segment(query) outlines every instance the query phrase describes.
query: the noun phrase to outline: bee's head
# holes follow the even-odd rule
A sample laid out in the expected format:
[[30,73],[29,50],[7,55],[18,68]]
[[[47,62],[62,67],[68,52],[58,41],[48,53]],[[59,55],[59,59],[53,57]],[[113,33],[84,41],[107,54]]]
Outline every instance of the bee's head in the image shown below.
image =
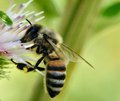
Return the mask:
[[41,30],[42,26],[35,24],[36,25],[32,25],[30,21],[26,19],[30,24],[31,25],[29,29],[26,31],[25,35],[21,38],[21,42],[24,43],[31,41],[38,37],[39,32],[38,34],[38,32]]

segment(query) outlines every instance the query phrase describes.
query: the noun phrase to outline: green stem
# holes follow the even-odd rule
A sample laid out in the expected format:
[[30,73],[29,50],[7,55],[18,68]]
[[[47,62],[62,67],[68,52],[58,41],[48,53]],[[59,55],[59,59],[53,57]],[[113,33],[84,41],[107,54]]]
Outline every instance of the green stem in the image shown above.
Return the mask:
[[[72,3],[68,1],[68,3],[65,13],[64,18],[61,25],[62,27],[61,33],[62,33],[64,40],[64,42],[70,46],[71,48],[75,50],[79,53],[81,52],[84,45],[85,41],[88,41],[85,39],[87,39],[93,34],[91,34],[94,28],[96,19],[99,12],[100,8],[101,1],[99,0],[93,0],[92,2],[89,0],[77,0],[75,3],[75,1]],[[65,94],[67,94],[67,89],[68,91],[69,87],[68,85],[70,84],[69,82],[73,72],[75,69],[76,68],[72,68],[77,64],[74,63],[72,63],[68,65],[69,69],[67,71],[67,77],[66,81],[65,86],[60,96],[58,96],[57,101],[61,101],[65,100],[62,98],[65,98]],[[68,7],[73,7],[72,10],[73,11],[69,11]],[[70,4],[72,6],[69,6],[69,2]]]
[[28,101],[40,101],[38,100],[41,96],[42,98],[42,93],[44,89],[43,88],[43,81],[41,77],[40,79],[40,75],[36,80],[36,82],[34,86],[33,91],[30,97],[30,100]]
[[[99,10],[100,0],[93,0],[92,2],[87,0],[76,0],[76,2],[74,1],[73,3],[69,2],[68,3],[64,16],[64,18],[61,25],[60,29],[64,39],[64,41],[74,49],[78,51],[81,50],[82,47],[85,39],[87,35],[88,36],[91,32],[92,29],[93,31],[93,26],[95,22],[96,16],[97,15]],[[69,10],[70,7],[72,7],[72,10]]]

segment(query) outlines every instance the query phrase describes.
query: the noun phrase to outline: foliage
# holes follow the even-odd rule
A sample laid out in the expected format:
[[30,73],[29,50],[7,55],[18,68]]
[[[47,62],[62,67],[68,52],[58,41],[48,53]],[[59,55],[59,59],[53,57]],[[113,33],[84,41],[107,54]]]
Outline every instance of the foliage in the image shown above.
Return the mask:
[[3,78],[8,78],[7,74],[8,76],[7,71],[4,70],[9,68],[9,65],[8,67],[9,62],[2,57],[0,57],[0,79]]

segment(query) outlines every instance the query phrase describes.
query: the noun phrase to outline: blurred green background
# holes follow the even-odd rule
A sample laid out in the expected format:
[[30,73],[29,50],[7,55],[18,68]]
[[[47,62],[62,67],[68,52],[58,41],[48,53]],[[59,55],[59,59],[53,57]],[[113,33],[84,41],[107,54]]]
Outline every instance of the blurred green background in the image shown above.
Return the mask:
[[[11,71],[9,80],[5,79],[0,79],[0,100],[3,101],[120,101],[120,79],[119,81],[120,75],[120,0],[62,0],[34,0],[32,4],[27,8],[30,10],[40,11],[43,10],[45,11],[45,19],[39,23],[49,27],[60,33],[63,38],[65,43],[79,53],[95,67],[95,70],[91,69],[85,62],[81,60],[81,62],[76,64],[69,64],[67,70],[67,77],[64,88],[58,96],[54,99],[50,99],[47,93],[45,93],[44,88],[43,81],[43,77],[37,73],[33,72],[34,73],[25,73],[16,69],[15,66],[12,69],[13,65],[9,70]],[[0,9],[4,11],[9,7],[9,0],[0,0]],[[18,5],[22,3],[28,1],[26,0],[24,1],[20,0],[13,1]]]

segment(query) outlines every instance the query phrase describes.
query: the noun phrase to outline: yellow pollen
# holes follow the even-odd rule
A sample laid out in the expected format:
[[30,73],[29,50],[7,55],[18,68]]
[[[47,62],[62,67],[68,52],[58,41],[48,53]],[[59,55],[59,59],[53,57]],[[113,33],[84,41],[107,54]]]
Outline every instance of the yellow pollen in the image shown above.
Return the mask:
[[26,74],[28,72],[28,68],[26,67],[24,67],[23,70]]

